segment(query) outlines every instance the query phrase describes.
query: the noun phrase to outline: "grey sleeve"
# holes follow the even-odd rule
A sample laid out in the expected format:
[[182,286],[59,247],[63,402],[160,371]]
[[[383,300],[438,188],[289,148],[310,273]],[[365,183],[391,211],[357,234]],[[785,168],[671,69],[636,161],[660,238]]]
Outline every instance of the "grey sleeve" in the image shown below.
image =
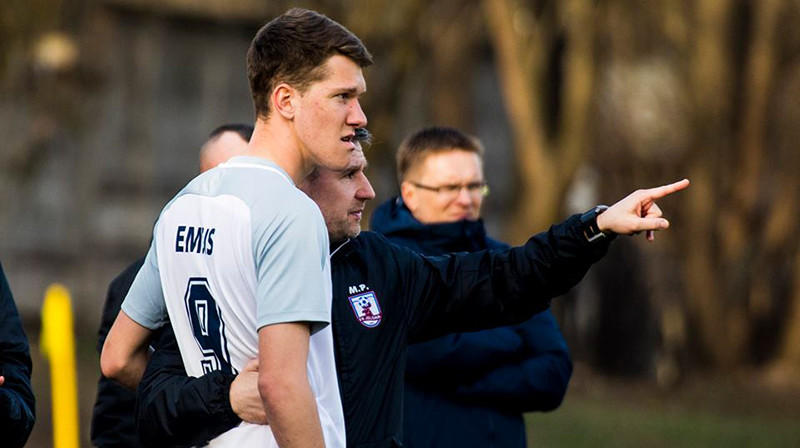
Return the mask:
[[305,321],[314,323],[312,331],[318,331],[330,322],[331,300],[328,235],[321,213],[315,204],[303,196],[301,200],[283,208],[280,214],[272,219],[254,219],[253,223],[269,223],[263,226],[255,225],[253,239],[257,281],[256,299],[257,303],[257,328],[276,323]]
[[126,296],[121,308],[129,317],[139,324],[151,330],[158,329],[167,322],[167,311],[162,288],[156,252],[155,240],[154,238],[143,264],[133,282]]

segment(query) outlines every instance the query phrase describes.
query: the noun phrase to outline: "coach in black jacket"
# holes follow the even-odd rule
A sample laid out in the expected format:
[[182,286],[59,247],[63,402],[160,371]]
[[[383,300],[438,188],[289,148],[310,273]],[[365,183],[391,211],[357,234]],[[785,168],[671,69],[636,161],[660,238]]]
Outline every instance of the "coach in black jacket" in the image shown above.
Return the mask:
[[[548,307],[550,298],[564,293],[581,279],[591,265],[605,253],[611,238],[599,236],[601,231],[629,234],[641,230],[666,228],[668,224],[652,201],[688,185],[688,181],[632,194],[608,210],[602,223],[597,221],[597,211],[573,217],[532,238],[525,246],[499,252],[488,251],[428,258],[392,244],[377,234],[358,231],[365,202],[375,196],[363,172],[365,163],[345,173],[320,170],[302,187],[321,207],[333,243],[332,258],[333,301],[332,315],[337,371],[344,408],[348,447],[402,447],[402,400],[406,345],[456,331],[468,331],[521,321]],[[233,389],[205,377],[187,378],[181,360],[174,350],[156,350],[139,387],[138,418],[140,436],[145,444],[156,446],[174,446],[200,444],[230,428],[231,409],[218,409]],[[253,403],[260,399],[254,389],[247,392],[254,394]]]
[[24,446],[32,430],[35,420],[35,399],[30,382],[32,367],[28,342],[8,282],[0,264],[0,434],[3,446],[18,448]]

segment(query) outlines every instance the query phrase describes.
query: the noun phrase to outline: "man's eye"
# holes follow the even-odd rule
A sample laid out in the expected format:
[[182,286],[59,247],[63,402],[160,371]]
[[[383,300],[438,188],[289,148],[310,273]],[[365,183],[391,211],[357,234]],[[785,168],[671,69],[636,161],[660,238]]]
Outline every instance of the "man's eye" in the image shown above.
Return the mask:
[[450,193],[460,192],[461,188],[461,185],[448,185],[440,187],[445,191],[445,192]]

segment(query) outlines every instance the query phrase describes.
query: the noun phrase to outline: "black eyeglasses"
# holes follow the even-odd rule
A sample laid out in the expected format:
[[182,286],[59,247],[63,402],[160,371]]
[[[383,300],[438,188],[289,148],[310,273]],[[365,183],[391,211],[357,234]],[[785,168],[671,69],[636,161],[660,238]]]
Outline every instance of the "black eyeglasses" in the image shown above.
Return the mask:
[[474,197],[484,197],[488,195],[489,191],[489,187],[485,181],[480,181],[463,184],[456,184],[444,185],[436,187],[426,185],[411,181],[409,183],[418,188],[434,192],[444,199],[448,199],[451,200],[456,198],[462,189],[466,189],[469,194]]

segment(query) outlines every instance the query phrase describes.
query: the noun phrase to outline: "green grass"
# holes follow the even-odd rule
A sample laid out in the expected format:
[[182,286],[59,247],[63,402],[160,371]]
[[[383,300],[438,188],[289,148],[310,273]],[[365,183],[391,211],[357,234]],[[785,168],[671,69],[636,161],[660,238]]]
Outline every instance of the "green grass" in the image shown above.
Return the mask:
[[590,397],[580,393],[569,395],[558,411],[545,414],[527,414],[529,446],[568,448],[573,447],[614,448],[637,447],[660,448],[709,447],[731,448],[746,447],[800,447],[800,422],[791,415],[768,417],[769,414],[775,414],[774,409],[761,412],[751,408],[746,412],[736,411],[732,414],[725,411],[693,408],[690,400],[682,405],[669,398],[661,406],[649,399],[641,403],[635,393],[629,402],[624,396],[610,397]]

